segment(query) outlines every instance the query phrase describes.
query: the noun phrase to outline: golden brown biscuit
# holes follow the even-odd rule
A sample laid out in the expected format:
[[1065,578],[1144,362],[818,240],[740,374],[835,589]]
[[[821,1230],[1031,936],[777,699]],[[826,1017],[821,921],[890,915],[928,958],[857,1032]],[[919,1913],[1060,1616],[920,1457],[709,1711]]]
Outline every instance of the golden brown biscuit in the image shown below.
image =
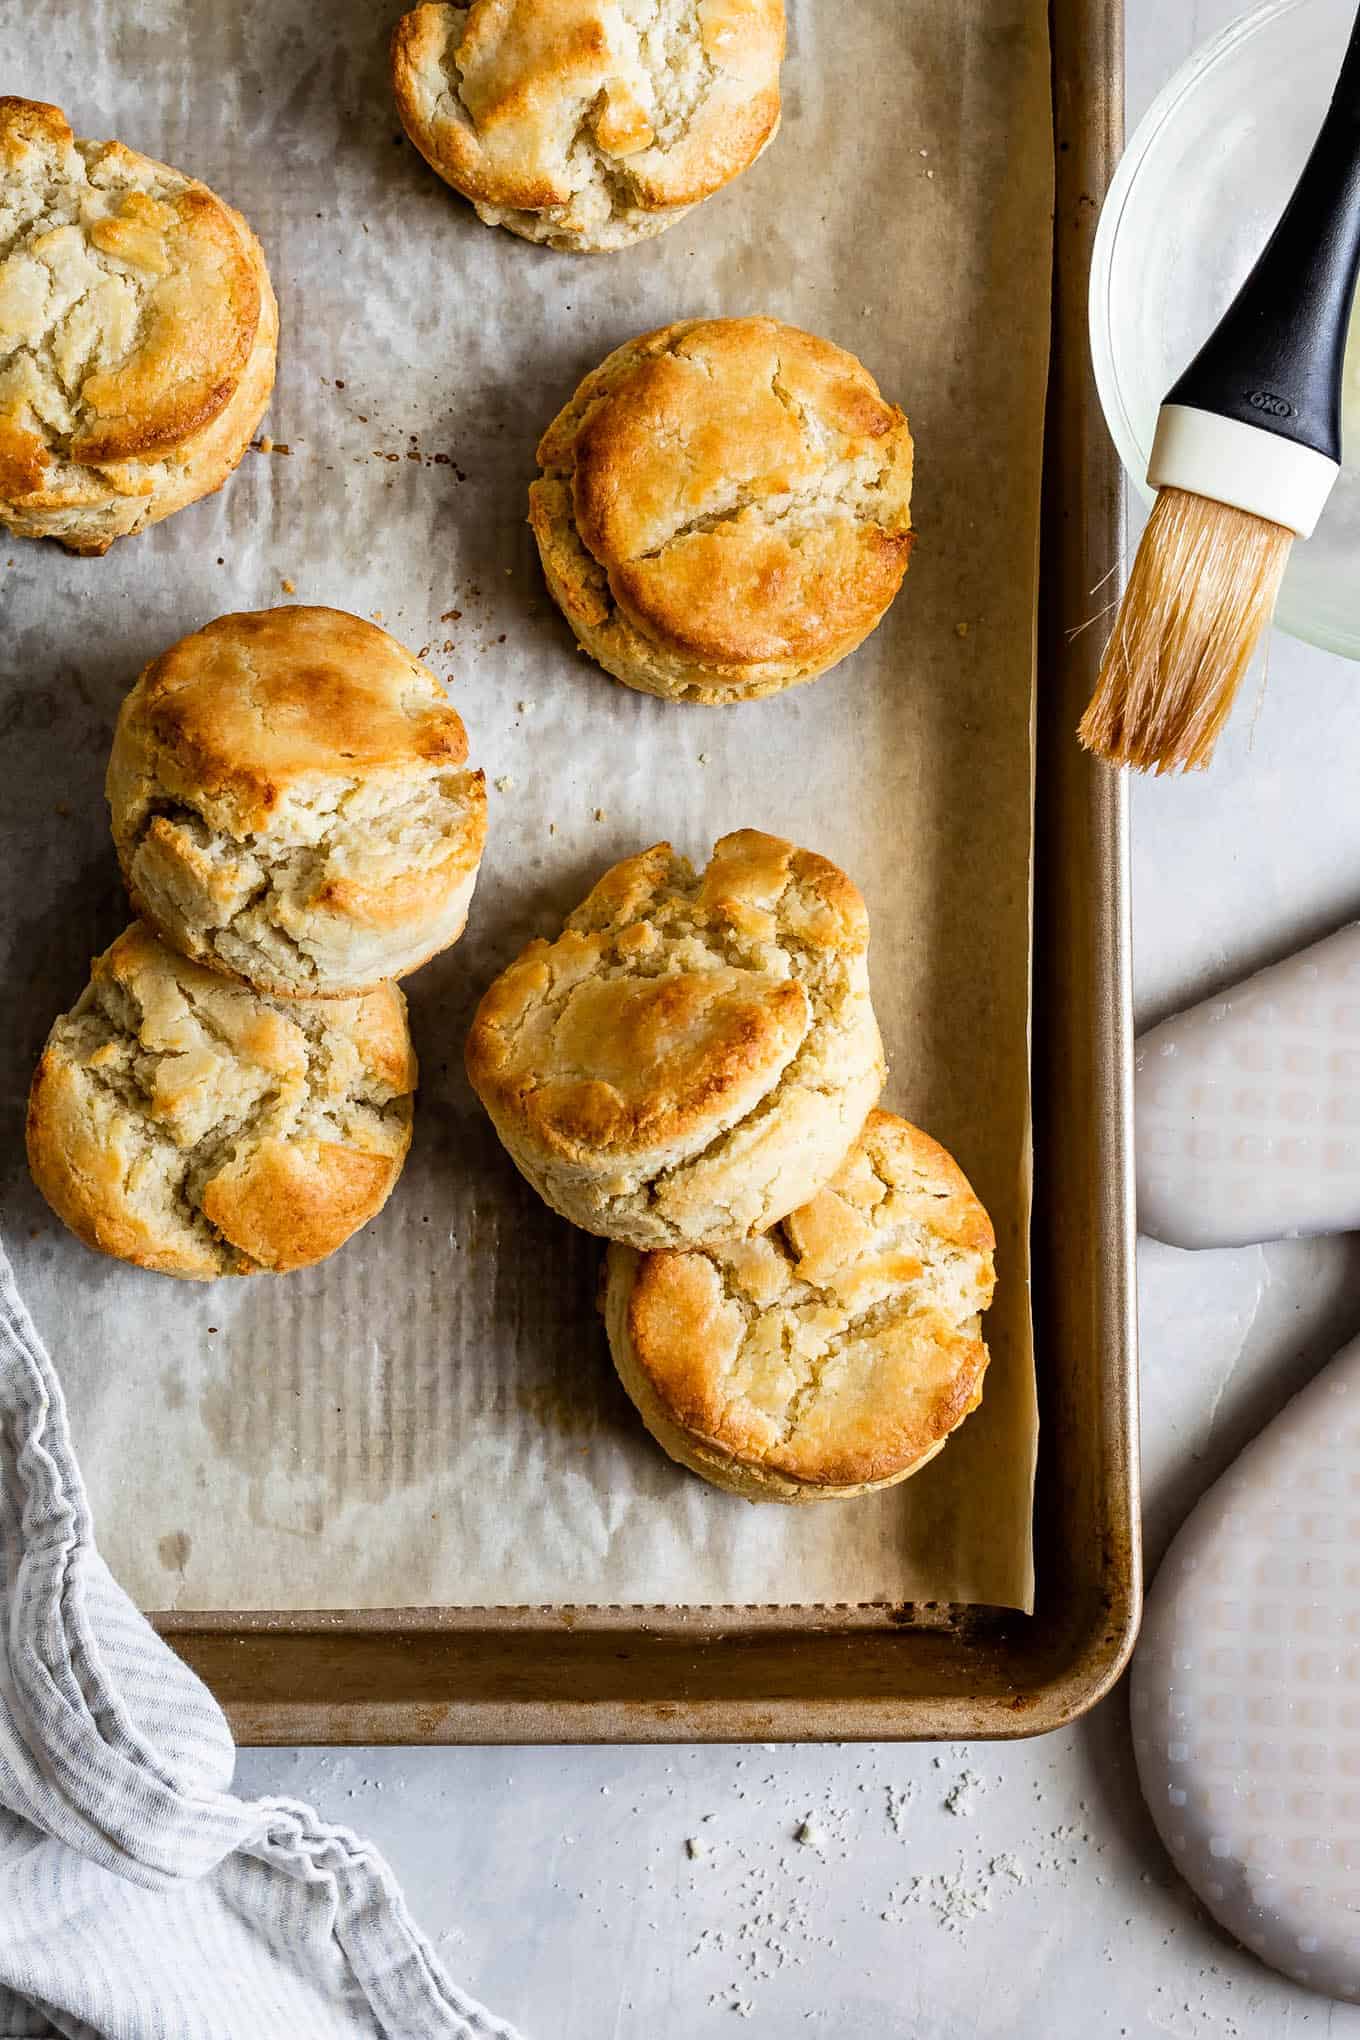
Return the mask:
[[264,413],[274,380],[277,311],[262,252],[245,220],[201,184],[118,144],[76,140],[59,108],[16,98],[0,98],[0,522],[18,537],[53,537],[74,553],[93,554],[218,488],[237,465]]
[[182,953],[279,997],[347,997],[408,973],[457,939],[464,928],[486,834],[484,775],[468,770],[465,728],[436,677],[383,630],[346,612],[300,606],[224,616],[171,647],[143,672],[120,712],[106,784],[115,842],[135,909]]
[[416,1069],[401,991],[389,985],[358,1001],[273,1002],[191,964],[136,922],[93,964],[90,983],[75,1007],[55,1023],[32,1082],[26,1131],[33,1179],[55,1212],[87,1245],[156,1272],[197,1279],[300,1268],[328,1256],[382,1207],[398,1177],[409,1145]]
[[718,703],[763,696],[817,676],[852,651],[876,625],[901,585],[911,543],[912,442],[904,413],[886,401],[853,355],[771,318],[683,322],[627,343],[588,376],[538,445],[542,476],[530,490],[530,515],[549,587],[583,647],[613,676],[640,690],[678,700]]
[[585,1230],[646,1248],[702,1244],[763,1230],[814,1194],[837,1168],[882,1087],[884,1067],[867,974],[868,921],[861,895],[834,864],[774,837],[748,830],[721,838],[702,874],[661,843],[607,871],[555,941],[535,941],[486,991],[466,1047],[469,1076],[515,1164],[551,1206]]
[[242,459],[272,391],[278,313],[261,249],[245,220],[200,183],[115,142],[75,141],[60,109],[34,100],[0,99],[0,455],[0,522],[22,539],[57,539],[69,553],[106,553],[111,544],[216,490]]
[[897,1116],[876,1109],[838,1173],[818,1195],[766,1236],[700,1252],[641,1254],[616,1244],[609,1248],[605,1300],[608,1336],[618,1373],[648,1428],[670,1456],[714,1484],[754,1500],[797,1502],[850,1497],[903,1480],[926,1464],[979,1401],[988,1356],[979,1325],[994,1288],[993,1227],[958,1166],[939,1144]]
[[471,200],[481,220],[557,248],[601,253],[655,235],[744,170],[776,134],[780,110],[779,72],[784,50],[784,0],[471,0],[471,4],[422,4],[400,20],[393,36],[392,71],[399,114],[409,137],[442,178]]

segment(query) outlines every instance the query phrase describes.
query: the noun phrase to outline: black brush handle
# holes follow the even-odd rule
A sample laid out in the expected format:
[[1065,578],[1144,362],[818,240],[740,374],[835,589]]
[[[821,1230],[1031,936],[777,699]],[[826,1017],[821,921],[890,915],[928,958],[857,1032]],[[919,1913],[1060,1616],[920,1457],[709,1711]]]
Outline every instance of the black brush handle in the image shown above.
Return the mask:
[[1167,396],[1166,402],[1213,412],[1299,443],[1339,463],[1341,455],[1340,389],[1346,339],[1360,258],[1360,19],[1358,15],[1325,120],[1294,191],[1266,247],[1221,322]]

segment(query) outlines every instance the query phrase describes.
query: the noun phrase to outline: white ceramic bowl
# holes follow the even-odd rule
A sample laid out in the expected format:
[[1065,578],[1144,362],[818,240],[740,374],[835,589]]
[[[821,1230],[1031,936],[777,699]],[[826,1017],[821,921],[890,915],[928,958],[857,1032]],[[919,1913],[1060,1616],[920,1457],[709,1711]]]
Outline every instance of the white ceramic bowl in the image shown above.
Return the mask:
[[[1129,477],[1149,503],[1146,468],[1160,400],[1212,329],[1248,271],[1281,213],[1320,124],[1355,15],[1355,0],[1266,0],[1201,50],[1163,90],[1132,137],[1112,183],[1099,224],[1091,275],[1090,320],[1094,368],[1105,416]],[[1347,361],[1343,472],[1313,539],[1295,544],[1276,619],[1291,634],[1354,658],[1360,656],[1360,321],[1353,317]]]

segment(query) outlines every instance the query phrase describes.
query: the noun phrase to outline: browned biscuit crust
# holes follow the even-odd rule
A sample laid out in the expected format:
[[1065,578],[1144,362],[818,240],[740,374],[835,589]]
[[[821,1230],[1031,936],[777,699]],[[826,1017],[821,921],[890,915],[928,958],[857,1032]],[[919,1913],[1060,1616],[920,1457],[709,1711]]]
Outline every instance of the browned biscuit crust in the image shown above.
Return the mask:
[[754,830],[722,838],[699,875],[663,843],[607,871],[555,941],[536,941],[487,989],[466,1047],[469,1076],[513,1159],[549,1203],[587,1230],[648,1247],[729,1238],[762,1229],[811,1195],[838,1165],[881,1087],[884,1063],[866,977],[868,926],[863,900],[846,875],[822,858]]
[[956,1163],[936,1142],[895,1115],[875,1110],[839,1172],[819,1195],[765,1237],[707,1250],[642,1254],[613,1245],[609,1253],[605,1301],[607,1332],[620,1377],[653,1434],[671,1456],[712,1482],[754,1500],[802,1501],[852,1496],[905,1479],[929,1461],[980,1400],[988,1355],[979,1327],[994,1286],[992,1225]]
[[106,784],[116,847],[136,908],[185,954],[280,997],[347,997],[408,973],[462,933],[487,831],[484,775],[468,770],[465,728],[434,674],[378,626],[342,611],[297,606],[224,616],[177,643],[147,668],[123,703]]
[[654,0],[625,8],[616,0],[471,0],[471,4],[426,4],[401,17],[392,40],[392,75],[399,115],[412,141],[439,175],[473,202],[483,221],[559,248],[601,253],[653,235],[742,172],[772,139],[780,117],[779,71],[784,49],[784,0]]
[[676,699],[716,704],[765,695],[815,677],[852,651],[878,622],[902,583],[911,543],[912,440],[903,412],[885,401],[859,361],[834,345],[767,317],[683,322],[624,344],[585,380],[538,445],[542,476],[530,490],[530,515],[549,587],[583,646],[608,672],[632,687]]
[[55,1023],[32,1081],[26,1141],[33,1179],[55,1212],[87,1245],[148,1270],[195,1279],[302,1267],[328,1256],[382,1207],[397,1179],[409,1144],[416,1069],[401,991],[388,985],[363,1000],[275,1004],[196,966],[164,946],[144,924],[134,923],[93,965],[91,982],[75,1007]]
[[59,108],[9,97],[0,101],[0,375],[0,521],[18,536],[55,537],[71,551],[93,554],[218,487],[242,458],[272,391],[278,315],[261,250],[245,221],[206,187],[117,143],[77,142]]

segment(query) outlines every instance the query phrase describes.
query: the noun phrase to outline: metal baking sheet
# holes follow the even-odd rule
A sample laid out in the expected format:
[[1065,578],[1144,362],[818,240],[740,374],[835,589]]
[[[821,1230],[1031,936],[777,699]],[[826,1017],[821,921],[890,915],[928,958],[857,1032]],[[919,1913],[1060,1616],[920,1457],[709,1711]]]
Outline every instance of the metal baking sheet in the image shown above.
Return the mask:
[[565,1607],[165,1614],[161,1623],[220,1690],[245,1738],[373,1739],[1014,1733],[1055,1724],[1107,1684],[1131,1639],[1137,1600],[1126,1133],[1127,961],[1120,789],[1077,757],[1069,733],[1088,681],[1092,637],[1071,639],[1114,555],[1116,488],[1085,371],[1084,300],[1086,253],[1113,140],[1118,85],[1114,25],[1104,4],[1054,7],[1054,67],[1059,179],[1054,376],[1050,406],[1039,734],[1035,1074],[1037,1161],[1034,1244],[1043,1421],[1037,1522],[1038,1594],[1035,1618],[921,1605],[628,1609]]

